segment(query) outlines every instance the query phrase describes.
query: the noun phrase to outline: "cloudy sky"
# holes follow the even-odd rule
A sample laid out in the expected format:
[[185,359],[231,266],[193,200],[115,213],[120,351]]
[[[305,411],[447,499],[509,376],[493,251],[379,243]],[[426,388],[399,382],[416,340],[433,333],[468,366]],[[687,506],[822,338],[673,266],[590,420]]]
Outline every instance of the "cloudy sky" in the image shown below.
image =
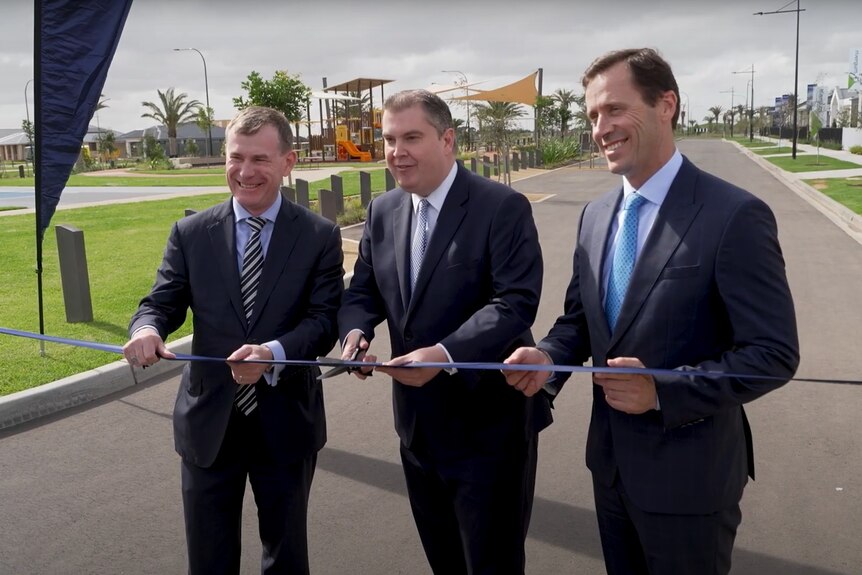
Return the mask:
[[[134,0],[104,91],[109,107],[99,113],[99,124],[122,132],[153,124],[142,117],[142,100],[157,100],[156,90],[170,87],[204,102],[203,62],[195,52],[173,52],[174,47],[196,47],[206,58],[211,105],[217,118],[230,118],[235,113],[231,98],[244,94],[239,85],[253,69],[268,79],[279,68],[298,75],[314,90],[321,89],[323,76],[332,85],[361,76],[396,80],[383,89],[386,96],[400,89],[454,84],[460,76],[440,70],[461,70],[480,89],[494,88],[521,78],[541,67],[544,71],[543,94],[561,88],[581,91],[579,80],[584,68],[597,56],[610,49],[645,46],[657,48],[671,63],[693,118],[702,119],[710,106],[730,107],[733,88],[733,104],[746,104],[751,74],[732,74],[754,68],[755,106],[770,105],[776,96],[793,91],[796,14],[753,16],[753,12],[795,9],[795,0],[727,0],[707,3],[684,0],[625,0],[585,2],[581,0],[474,0],[470,2],[447,0],[305,0],[301,2],[278,0]],[[799,47],[799,90],[802,95],[808,83],[846,86],[850,50],[862,47],[862,3],[857,0],[802,1]],[[0,128],[18,128],[25,115],[24,86],[33,73],[33,0],[4,0],[0,33]]]

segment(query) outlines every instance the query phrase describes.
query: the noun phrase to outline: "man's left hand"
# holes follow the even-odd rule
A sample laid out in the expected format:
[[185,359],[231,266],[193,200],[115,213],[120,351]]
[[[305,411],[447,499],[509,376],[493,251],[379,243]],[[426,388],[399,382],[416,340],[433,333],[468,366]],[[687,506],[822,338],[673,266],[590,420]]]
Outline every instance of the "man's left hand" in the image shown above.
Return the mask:
[[[241,385],[255,384],[270,367],[273,364],[259,363],[248,363],[257,359],[272,360],[273,356],[272,352],[267,346],[246,344],[241,347],[234,352],[227,358],[232,374],[234,381]],[[242,363],[233,363],[239,360],[246,360]]]
[[406,355],[394,358],[381,367],[376,368],[376,370],[389,375],[402,384],[415,387],[420,387],[435,377],[442,370],[438,368],[397,368],[399,366],[415,362],[436,362],[444,363],[449,361],[441,346],[432,346],[418,349]]
[[[646,375],[619,373],[594,373],[593,382],[603,388],[607,404],[617,410],[631,414],[641,414],[656,408],[656,389],[654,377]],[[635,358],[622,357],[609,359],[607,363],[608,367],[632,367],[641,368],[645,367],[639,359]]]

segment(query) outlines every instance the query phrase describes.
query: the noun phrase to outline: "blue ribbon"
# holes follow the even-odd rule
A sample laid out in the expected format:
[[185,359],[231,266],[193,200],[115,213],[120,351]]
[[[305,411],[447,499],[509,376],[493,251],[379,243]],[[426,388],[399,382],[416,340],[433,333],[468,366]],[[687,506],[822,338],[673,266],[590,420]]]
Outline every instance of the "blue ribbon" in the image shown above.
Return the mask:
[[[347,367],[356,368],[383,367],[426,368],[468,370],[544,371],[571,373],[603,373],[636,374],[653,376],[700,377],[715,379],[725,377],[780,381],[784,381],[789,378],[777,376],[695,370],[684,370],[652,368],[585,366],[535,364],[508,364],[496,362],[415,362],[401,366],[388,366],[383,362],[369,362],[344,360],[324,357],[316,360],[254,360],[247,363],[276,364],[303,367],[313,366],[322,367]],[[0,327],[0,334],[15,336],[92,349],[118,354],[123,354],[121,346],[46,335]],[[862,385],[862,380],[792,377],[790,381],[852,385]],[[188,354],[176,354],[176,358],[162,358],[167,360],[184,361],[227,362],[226,358],[203,356]],[[247,362],[242,360],[235,363]]]

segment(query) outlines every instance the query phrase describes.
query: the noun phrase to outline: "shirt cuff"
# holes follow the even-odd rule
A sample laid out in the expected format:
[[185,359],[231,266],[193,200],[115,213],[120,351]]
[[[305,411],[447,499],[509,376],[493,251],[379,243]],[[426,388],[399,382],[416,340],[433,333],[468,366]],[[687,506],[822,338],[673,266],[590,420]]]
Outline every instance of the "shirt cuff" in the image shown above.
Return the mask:
[[[274,360],[282,361],[286,359],[285,353],[282,345],[275,339],[264,344],[264,346],[270,349]],[[284,366],[283,364],[272,364],[272,370],[270,371],[264,372],[263,376],[268,384],[273,387],[277,385],[279,375]]]
[[[446,348],[441,342],[435,345],[442,350],[446,356],[449,363],[454,363],[452,357]],[[442,371],[444,371],[448,374],[452,375],[458,373],[457,368],[446,368]]]

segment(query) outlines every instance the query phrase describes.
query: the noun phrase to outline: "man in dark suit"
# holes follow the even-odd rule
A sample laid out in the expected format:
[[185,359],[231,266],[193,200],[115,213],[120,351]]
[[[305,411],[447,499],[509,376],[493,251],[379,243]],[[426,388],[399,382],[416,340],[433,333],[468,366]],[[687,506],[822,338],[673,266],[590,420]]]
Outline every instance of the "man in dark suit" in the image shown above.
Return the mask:
[[392,376],[395,422],[412,511],[432,571],[444,575],[524,573],[524,545],[532,504],[536,466],[538,432],[552,421],[546,396],[527,398],[508,386],[501,373],[397,367],[410,362],[464,362],[501,360],[521,345],[532,345],[531,328],[539,302],[542,278],[542,255],[528,199],[507,187],[472,174],[455,163],[453,119],[444,101],[425,90],[396,93],[385,102],[382,123],[387,162],[400,187],[375,199],[370,205],[353,277],[338,315],[344,357],[377,358],[365,354],[378,324],[387,319],[394,358],[380,370]]
[[[611,172],[624,176],[622,186],[588,205],[582,214],[564,313],[537,347],[516,350],[507,363],[580,364],[590,358],[595,366],[679,369],[680,377],[627,374],[594,374],[593,407],[586,451],[587,464],[593,474],[596,509],[608,574],[723,574],[729,571],[734,538],[741,519],[739,504],[748,475],[754,476],[751,432],[742,405],[780,386],[795,373],[799,358],[794,310],[773,215],[766,204],[747,192],[699,170],[676,150],[673,131],[678,117],[678,87],[669,65],[652,49],[614,51],[599,58],[585,72],[583,83],[594,139],[605,155]],[[550,372],[511,372],[506,375],[509,383],[529,396],[544,386],[558,391],[566,377],[560,372],[548,383]],[[778,378],[773,380],[731,375],[724,377],[684,376],[691,369]]]
[[289,123],[279,111],[249,106],[227,126],[226,173],[232,199],[174,223],[152,292],[143,299],[130,324],[131,339],[123,349],[130,364],[146,366],[172,355],[163,340],[183,323],[188,308],[193,312],[193,354],[227,358],[231,363],[193,362],[185,366],[173,414],[176,449],[181,456],[182,485],[190,574],[239,573],[241,511],[247,477],[257,502],[260,538],[263,546],[262,573],[308,573],[306,523],[308,496],[318,453],[326,439],[323,397],[317,369],[271,369],[271,364],[236,362],[240,360],[311,359],[328,352],[336,340],[336,312],[344,289],[340,229],[327,220],[283,199],[279,191],[284,178],[296,163]]

